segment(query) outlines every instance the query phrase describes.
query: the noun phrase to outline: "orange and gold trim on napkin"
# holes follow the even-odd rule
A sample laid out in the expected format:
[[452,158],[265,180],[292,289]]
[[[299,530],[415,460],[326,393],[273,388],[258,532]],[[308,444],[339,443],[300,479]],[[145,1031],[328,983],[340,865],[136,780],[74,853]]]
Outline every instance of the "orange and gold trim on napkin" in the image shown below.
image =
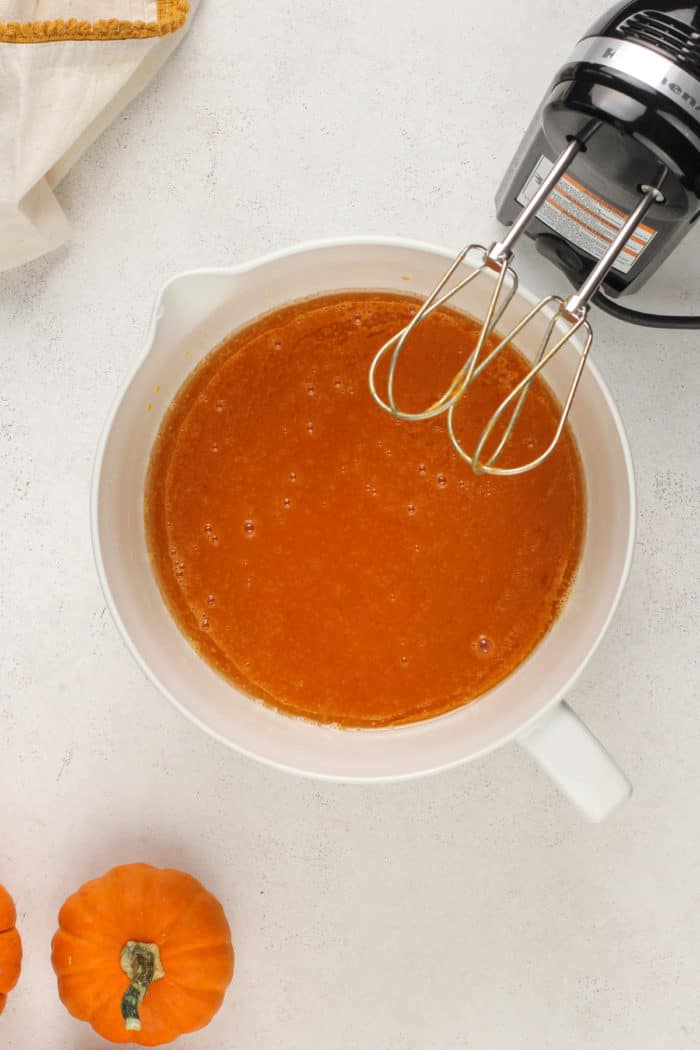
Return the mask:
[[186,23],[189,7],[187,0],[157,0],[157,20],[153,22],[129,21],[118,19],[103,19],[93,22],[74,19],[33,22],[0,22],[0,43],[40,43],[66,41],[103,41],[150,38],[164,36],[180,29]]

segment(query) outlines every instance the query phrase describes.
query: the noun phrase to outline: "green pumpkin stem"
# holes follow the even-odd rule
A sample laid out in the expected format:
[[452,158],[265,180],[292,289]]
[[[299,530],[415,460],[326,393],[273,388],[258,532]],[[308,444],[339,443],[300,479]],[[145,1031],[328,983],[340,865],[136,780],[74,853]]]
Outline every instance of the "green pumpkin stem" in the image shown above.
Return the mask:
[[120,966],[131,982],[121,1001],[121,1011],[127,1031],[141,1031],[142,1026],[139,1014],[139,1008],[152,982],[166,976],[161,963],[159,950],[156,944],[133,941],[129,941],[123,947],[120,958]]

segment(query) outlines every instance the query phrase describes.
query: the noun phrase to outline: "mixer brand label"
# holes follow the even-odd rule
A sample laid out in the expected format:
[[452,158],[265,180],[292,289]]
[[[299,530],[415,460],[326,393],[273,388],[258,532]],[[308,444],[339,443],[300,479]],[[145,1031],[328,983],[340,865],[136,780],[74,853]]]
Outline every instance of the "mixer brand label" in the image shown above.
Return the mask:
[[[536,215],[538,219],[570,243],[580,248],[596,258],[601,258],[629,216],[601,197],[595,194],[572,176],[564,174]],[[648,225],[640,224],[618,257],[613,268],[623,273],[628,273],[654,238],[656,230]],[[521,206],[526,206],[535,194],[542,182],[551,171],[554,164],[547,157],[541,156],[517,199]]]
[[569,64],[586,62],[611,68],[635,78],[647,86],[671,98],[679,105],[700,118],[700,81],[676,65],[668,58],[637,43],[606,37],[591,37],[579,42],[569,59]]

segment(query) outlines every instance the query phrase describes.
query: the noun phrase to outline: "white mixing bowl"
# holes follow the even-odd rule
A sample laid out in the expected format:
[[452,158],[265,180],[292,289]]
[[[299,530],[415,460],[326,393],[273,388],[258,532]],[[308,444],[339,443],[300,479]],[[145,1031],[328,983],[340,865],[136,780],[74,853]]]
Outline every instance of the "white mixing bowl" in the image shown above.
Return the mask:
[[[433,772],[472,759],[515,737],[525,745],[591,819],[600,819],[629,794],[630,785],[609,756],[562,699],[590,659],[611,620],[629,570],[635,527],[635,488],[628,445],[616,407],[593,364],[586,368],[571,416],[582,459],[587,483],[587,532],[578,576],[562,615],[530,657],[502,683],[474,703],[436,718],[408,725],[371,730],[341,730],[289,717],[248,698],[215,673],[186,642],[164,605],[149,564],[143,521],[144,480],[152,444],[170,401],[193,368],[223,337],[265,312],[299,298],[346,289],[376,289],[427,294],[444,271],[451,253],[428,245],[389,239],[353,239],[304,245],[236,267],[186,273],[169,280],[156,305],[145,346],[117,400],[100,443],[93,482],[92,531],[97,568],[109,608],[134,657],[171,702],[199,726],[236,749],[277,767],[322,777],[350,780],[390,780]],[[559,355],[547,373],[552,388],[563,395],[575,355]],[[512,317],[535,300],[522,289],[509,309]],[[535,344],[536,330],[525,331],[518,346],[527,354]],[[477,317],[485,305],[474,288],[468,307]]]

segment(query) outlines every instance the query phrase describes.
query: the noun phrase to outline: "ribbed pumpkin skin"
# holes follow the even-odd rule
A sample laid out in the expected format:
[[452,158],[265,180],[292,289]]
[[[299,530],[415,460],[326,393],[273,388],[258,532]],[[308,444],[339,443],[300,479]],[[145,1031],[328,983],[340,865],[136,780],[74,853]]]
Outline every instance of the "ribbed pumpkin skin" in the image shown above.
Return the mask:
[[7,995],[15,986],[20,976],[22,956],[22,948],[20,936],[15,927],[16,921],[16,911],[14,903],[8,892],[0,885],[0,1015],[6,1006]]
[[[59,914],[59,927],[52,942],[52,960],[61,1000],[72,1015],[91,1024],[102,1037],[113,1042],[155,1046],[172,1041],[181,1035],[206,1026],[220,1007],[233,974],[234,957],[229,926],[221,905],[196,879],[184,873],[142,864],[130,864],[112,869],[102,877],[87,883],[64,902]],[[126,1031],[120,1005],[130,981],[120,966],[121,950],[129,940],[157,944],[166,976],[152,982],[139,1009],[142,1031]]]

